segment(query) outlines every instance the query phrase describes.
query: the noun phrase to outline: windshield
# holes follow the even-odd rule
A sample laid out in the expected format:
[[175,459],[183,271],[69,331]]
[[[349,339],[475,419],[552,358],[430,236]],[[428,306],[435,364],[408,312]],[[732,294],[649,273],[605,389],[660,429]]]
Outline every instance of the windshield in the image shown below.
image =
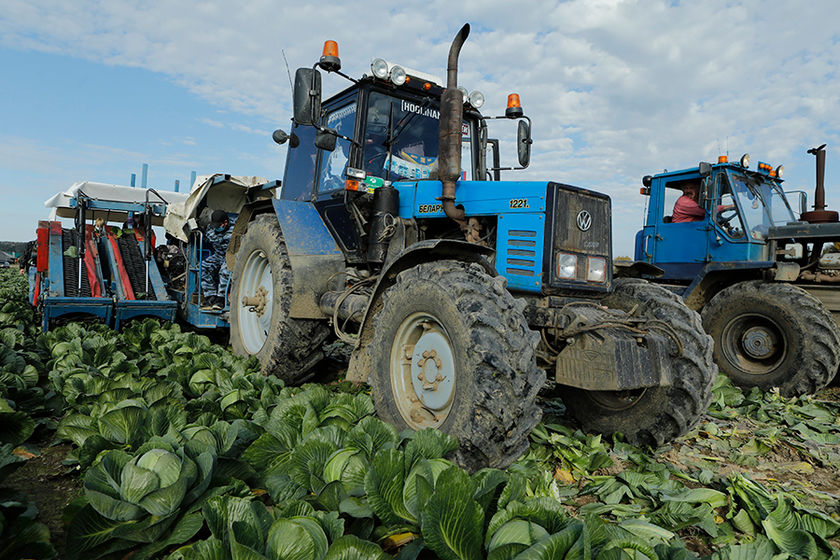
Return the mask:
[[733,193],[737,201],[744,220],[745,226],[750,232],[750,236],[754,239],[763,239],[767,234],[770,226],[783,225],[795,219],[781,188],[777,185],[753,176],[746,176],[734,173],[730,175]]
[[[439,101],[430,98],[417,102],[392,97],[376,92],[371,92],[369,102],[365,135],[364,158],[364,170],[372,175],[382,177],[390,170],[390,181],[406,180],[437,179],[438,136],[439,130]],[[462,130],[462,168],[470,169],[472,160],[469,126],[465,121]],[[391,160],[387,159],[389,128],[392,132]],[[463,178],[472,178],[470,170]]]

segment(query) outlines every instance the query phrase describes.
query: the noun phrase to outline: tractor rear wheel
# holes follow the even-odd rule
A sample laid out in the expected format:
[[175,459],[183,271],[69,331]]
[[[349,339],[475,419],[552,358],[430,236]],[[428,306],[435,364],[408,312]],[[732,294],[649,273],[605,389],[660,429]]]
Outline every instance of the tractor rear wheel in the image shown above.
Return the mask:
[[614,281],[614,292],[603,301],[604,306],[629,312],[636,307],[636,313],[647,318],[666,322],[677,334],[682,347],[682,354],[671,359],[672,385],[624,391],[594,391],[565,387],[561,391],[561,396],[567,408],[582,425],[585,430],[608,434],[619,432],[632,444],[657,447],[686,433],[699,422],[711,401],[712,395],[711,388],[717,372],[712,356],[712,339],[703,330],[699,314],[685,306],[681,299],[669,290],[641,279],[631,278],[619,278]]
[[748,281],[733,285],[721,291],[704,307],[702,314],[704,327],[715,340],[714,356],[721,370],[737,385],[744,387],[760,387],[763,391],[777,386],[782,395],[789,396],[815,393],[831,381],[840,366],[840,330],[823,304],[804,290],[794,285],[759,281]]
[[256,355],[264,373],[276,375],[288,383],[297,383],[308,377],[309,372],[323,357],[322,344],[330,333],[326,321],[289,318],[292,292],[292,271],[281,228],[272,214],[259,216],[249,225],[236,254],[236,260],[231,279],[230,306],[230,343],[235,353],[242,356]]
[[460,446],[454,458],[463,467],[472,470],[488,466],[504,468],[528,450],[528,435],[541,417],[541,410],[536,403],[537,394],[545,381],[545,373],[537,367],[535,353],[539,336],[529,329],[523,313],[524,303],[510,294],[502,277],[491,277],[480,265],[447,260],[418,265],[399,274],[395,283],[383,292],[380,309],[373,318],[373,337],[368,349],[371,360],[371,368],[368,380],[379,417],[401,429],[437,428],[458,438]]

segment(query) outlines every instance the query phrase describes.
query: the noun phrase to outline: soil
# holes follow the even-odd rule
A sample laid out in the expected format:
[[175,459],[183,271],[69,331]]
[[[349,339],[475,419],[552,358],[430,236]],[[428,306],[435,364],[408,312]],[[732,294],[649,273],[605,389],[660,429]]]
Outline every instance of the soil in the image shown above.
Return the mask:
[[46,525],[50,532],[51,541],[58,554],[57,559],[64,558],[65,542],[65,526],[62,518],[65,506],[81,494],[82,482],[75,469],[66,466],[61,463],[72,448],[70,444],[64,444],[49,446],[53,433],[45,437],[26,443],[26,449],[38,455],[25,462],[3,482],[2,486],[23,491],[38,507],[38,520]]

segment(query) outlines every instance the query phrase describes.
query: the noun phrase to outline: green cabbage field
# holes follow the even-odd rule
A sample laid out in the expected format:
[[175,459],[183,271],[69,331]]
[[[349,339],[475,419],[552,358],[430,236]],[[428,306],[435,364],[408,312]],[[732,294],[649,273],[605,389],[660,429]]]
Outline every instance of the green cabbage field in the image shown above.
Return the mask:
[[366,387],[353,387],[331,371],[328,383],[286,388],[277,378],[262,376],[255,360],[244,360],[200,335],[149,320],[132,324],[119,333],[96,325],[73,323],[42,334],[31,306],[26,304],[26,281],[13,270],[0,271],[0,558],[109,558],[349,560],[382,559],[685,559],[840,558],[840,404],[836,387],[811,398],[785,399],[774,393],[742,392],[721,376],[708,415],[697,429],[670,446],[652,451],[582,433],[563,414],[562,402],[544,398],[544,418],[531,435],[531,451],[506,470],[486,469],[471,474],[446,459],[459,442],[433,429],[403,434],[377,419]]

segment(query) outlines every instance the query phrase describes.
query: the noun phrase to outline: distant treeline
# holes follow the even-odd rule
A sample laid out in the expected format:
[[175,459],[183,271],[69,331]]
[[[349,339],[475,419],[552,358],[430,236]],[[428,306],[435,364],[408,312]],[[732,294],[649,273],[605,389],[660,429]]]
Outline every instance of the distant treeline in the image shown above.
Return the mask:
[[15,256],[20,256],[23,252],[25,250],[26,242],[8,241],[0,241],[0,251],[6,252]]

